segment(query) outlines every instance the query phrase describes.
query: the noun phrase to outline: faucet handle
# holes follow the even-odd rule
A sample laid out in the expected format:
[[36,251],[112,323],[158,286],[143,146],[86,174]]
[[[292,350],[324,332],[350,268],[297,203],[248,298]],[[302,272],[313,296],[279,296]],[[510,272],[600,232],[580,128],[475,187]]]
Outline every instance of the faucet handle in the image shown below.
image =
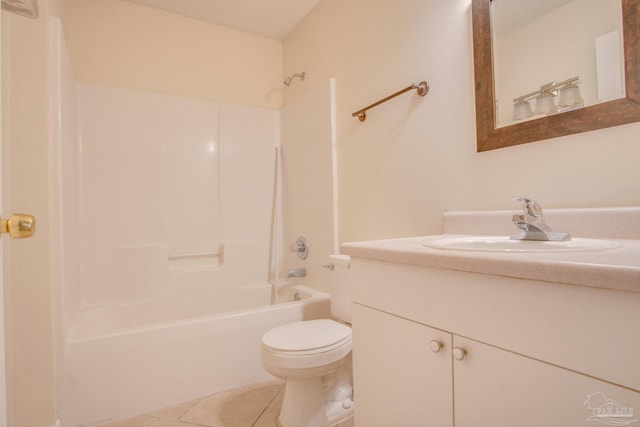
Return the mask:
[[543,219],[543,215],[541,206],[536,202],[531,199],[521,196],[517,196],[512,199],[521,203],[524,213],[524,214],[538,219],[542,221]]
[[304,260],[308,257],[309,247],[307,240],[302,236],[297,238],[295,245],[290,245],[290,251],[297,254],[298,258]]

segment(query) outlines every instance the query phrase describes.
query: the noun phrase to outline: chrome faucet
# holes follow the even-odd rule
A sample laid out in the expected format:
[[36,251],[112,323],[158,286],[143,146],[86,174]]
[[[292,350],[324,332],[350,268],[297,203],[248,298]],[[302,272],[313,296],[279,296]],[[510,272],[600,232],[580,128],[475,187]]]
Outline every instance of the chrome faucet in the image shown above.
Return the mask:
[[306,269],[304,268],[289,268],[287,274],[287,278],[298,277],[306,277]]
[[522,203],[523,214],[517,215],[513,215],[512,221],[519,229],[518,233],[509,238],[516,240],[558,241],[566,241],[571,239],[570,234],[561,232],[555,232],[545,223],[542,209],[539,204],[532,200],[524,197],[514,197],[514,200]]

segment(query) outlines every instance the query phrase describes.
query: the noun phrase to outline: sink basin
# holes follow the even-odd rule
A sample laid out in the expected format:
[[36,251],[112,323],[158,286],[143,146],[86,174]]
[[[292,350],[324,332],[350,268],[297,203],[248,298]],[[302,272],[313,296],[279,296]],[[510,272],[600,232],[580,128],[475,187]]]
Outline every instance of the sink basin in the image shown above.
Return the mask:
[[431,248],[443,250],[472,251],[497,252],[565,252],[596,251],[616,248],[620,246],[616,243],[604,240],[580,238],[574,238],[568,241],[542,241],[520,240],[512,240],[508,237],[500,236],[466,236],[464,237],[445,237],[426,240],[422,242],[423,245]]

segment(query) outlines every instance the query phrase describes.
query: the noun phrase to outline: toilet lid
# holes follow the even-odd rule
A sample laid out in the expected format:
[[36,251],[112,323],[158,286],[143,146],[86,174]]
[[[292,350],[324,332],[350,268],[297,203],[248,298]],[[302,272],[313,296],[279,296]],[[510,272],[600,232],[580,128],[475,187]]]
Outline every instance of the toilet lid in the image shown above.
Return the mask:
[[275,328],[266,333],[263,337],[262,342],[266,346],[276,350],[287,351],[300,351],[320,349],[334,345],[343,341],[351,339],[351,330],[349,327],[329,319],[321,319],[317,320],[303,321],[283,325]]

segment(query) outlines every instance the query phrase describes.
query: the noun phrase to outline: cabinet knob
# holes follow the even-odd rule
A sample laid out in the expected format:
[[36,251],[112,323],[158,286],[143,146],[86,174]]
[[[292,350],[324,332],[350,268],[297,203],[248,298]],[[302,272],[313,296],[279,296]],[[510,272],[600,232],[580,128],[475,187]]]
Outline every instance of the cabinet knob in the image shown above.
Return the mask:
[[458,347],[454,347],[452,352],[454,359],[459,360],[463,360],[467,354],[467,352],[464,348]]
[[444,345],[443,345],[442,341],[434,339],[435,340],[431,340],[429,344],[430,348],[434,353],[438,353],[442,349]]

